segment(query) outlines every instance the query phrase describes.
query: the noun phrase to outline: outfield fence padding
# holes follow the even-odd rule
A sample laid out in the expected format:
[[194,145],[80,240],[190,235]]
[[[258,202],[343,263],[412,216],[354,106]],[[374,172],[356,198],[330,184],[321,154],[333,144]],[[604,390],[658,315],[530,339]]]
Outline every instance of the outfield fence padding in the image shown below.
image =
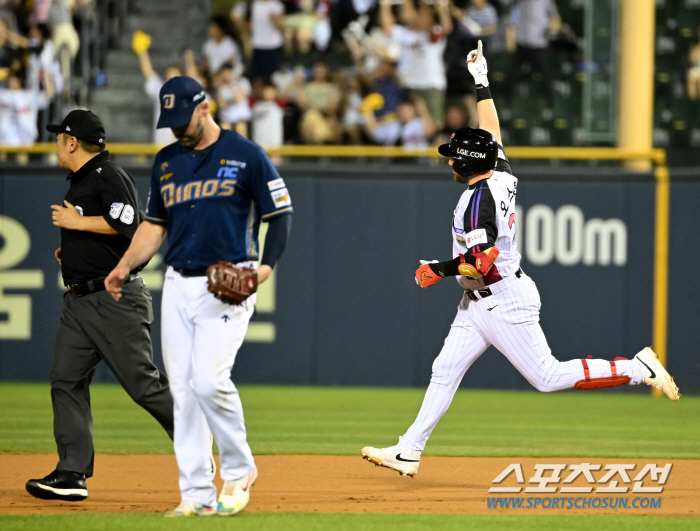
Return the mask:
[[[280,170],[290,189],[295,210],[291,238],[272,282],[261,295],[259,309],[234,369],[235,382],[322,385],[423,386],[429,381],[431,364],[449,330],[462,292],[452,278],[426,290],[418,289],[412,276],[419,260],[451,257],[451,215],[462,191],[444,167],[421,164],[406,166],[349,163],[329,166],[290,164]],[[633,174],[612,168],[572,168],[559,172],[515,165],[520,179],[517,192],[518,245],[523,255],[523,270],[537,282],[542,301],[541,323],[555,356],[560,359],[629,356],[653,342],[654,319],[656,182],[653,173]],[[0,379],[43,381],[49,378],[53,341],[60,311],[59,267],[53,255],[60,242],[59,230],[51,224],[50,205],[60,203],[68,187],[64,170],[43,168],[3,169],[0,179],[0,288]],[[687,272],[697,252],[696,230],[690,216],[700,197],[700,180],[691,179],[675,182],[671,174],[667,362],[683,393],[700,393],[700,373],[695,353],[696,301],[700,292],[700,281]],[[480,388],[531,388],[499,353],[491,348],[468,372],[462,385]],[[152,290],[157,317],[153,329],[156,358],[160,364],[159,309],[163,264],[155,260],[145,275]],[[148,171],[134,170],[142,200],[148,195]],[[111,380],[108,370],[100,369],[95,380]]]

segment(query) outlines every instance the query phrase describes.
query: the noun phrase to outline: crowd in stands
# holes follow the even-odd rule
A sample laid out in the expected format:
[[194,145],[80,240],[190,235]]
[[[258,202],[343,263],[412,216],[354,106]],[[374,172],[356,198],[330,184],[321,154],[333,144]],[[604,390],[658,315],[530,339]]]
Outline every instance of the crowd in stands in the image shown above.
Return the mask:
[[71,65],[80,47],[80,39],[73,21],[78,11],[91,9],[94,0],[0,0],[0,144],[17,145],[32,143],[38,139],[41,124],[47,122],[50,110],[63,92],[71,72]]
[[[522,63],[539,72],[550,115],[554,91],[548,56],[549,43],[563,28],[554,0],[259,0],[215,0],[207,38],[201,50],[187,51],[183,66],[171,66],[162,77],[153,71],[148,56],[147,36],[135,33],[133,47],[140,59],[148,94],[156,100],[159,87],[171,76],[184,73],[200,80],[209,94],[217,120],[222,127],[231,128],[267,147],[287,143],[324,144],[377,144],[391,146],[422,147],[445,141],[456,128],[476,125],[476,104],[473,81],[465,63],[467,54],[482,40],[487,55],[496,36],[513,55],[512,84],[520,77]],[[153,133],[156,144],[172,140],[167,130]]]

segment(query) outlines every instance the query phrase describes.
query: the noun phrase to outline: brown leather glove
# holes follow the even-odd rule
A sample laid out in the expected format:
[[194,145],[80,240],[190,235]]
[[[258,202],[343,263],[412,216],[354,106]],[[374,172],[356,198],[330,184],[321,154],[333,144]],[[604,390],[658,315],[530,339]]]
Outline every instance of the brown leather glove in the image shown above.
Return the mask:
[[258,279],[256,270],[250,269],[243,269],[238,267],[232,263],[224,261],[220,261],[208,267],[207,271],[208,289],[215,297],[228,304],[239,305],[251,295],[257,291]]

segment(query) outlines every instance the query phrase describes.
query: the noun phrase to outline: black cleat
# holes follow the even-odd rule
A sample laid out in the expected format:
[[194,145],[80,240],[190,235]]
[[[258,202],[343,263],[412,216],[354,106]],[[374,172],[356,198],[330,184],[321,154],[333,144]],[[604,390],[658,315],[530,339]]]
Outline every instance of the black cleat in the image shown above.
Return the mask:
[[86,480],[84,474],[67,471],[55,470],[42,479],[31,479],[26,484],[26,489],[28,493],[37,498],[49,500],[82,501],[88,497],[88,492],[86,486]]

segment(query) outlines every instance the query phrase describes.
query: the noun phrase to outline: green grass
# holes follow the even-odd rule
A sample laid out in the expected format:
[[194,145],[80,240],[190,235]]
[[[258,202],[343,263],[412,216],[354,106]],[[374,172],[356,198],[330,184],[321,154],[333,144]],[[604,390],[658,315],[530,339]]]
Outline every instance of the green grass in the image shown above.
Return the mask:
[[[647,395],[610,392],[571,392],[548,394],[534,392],[465,390],[458,392],[451,407],[434,432],[426,449],[428,455],[463,456],[567,456],[659,458],[700,458],[700,397],[684,397],[677,403]],[[424,394],[422,389],[328,388],[269,386],[240,386],[245,411],[250,443],[255,454],[311,454],[356,455],[364,445],[384,446],[394,444],[415,418]],[[95,441],[97,452],[120,454],[172,454],[172,444],[154,420],[130,400],[121,387],[114,385],[93,385],[92,389]],[[52,416],[49,387],[45,384],[0,383],[0,453],[53,453]]]
[[445,515],[369,514],[242,513],[232,518],[213,517],[173,520],[164,518],[160,515],[111,515],[0,516],[0,527],[4,530],[54,531],[63,528],[73,531],[131,530],[136,529],[140,531],[218,530],[315,531],[333,531],[356,530],[368,531],[457,530],[461,531],[480,530],[497,531],[506,530],[529,531],[541,531],[565,529],[569,531],[588,531],[613,530],[618,531],[671,530],[675,531],[700,530],[700,519],[627,516],[570,516],[564,515],[536,516]]

